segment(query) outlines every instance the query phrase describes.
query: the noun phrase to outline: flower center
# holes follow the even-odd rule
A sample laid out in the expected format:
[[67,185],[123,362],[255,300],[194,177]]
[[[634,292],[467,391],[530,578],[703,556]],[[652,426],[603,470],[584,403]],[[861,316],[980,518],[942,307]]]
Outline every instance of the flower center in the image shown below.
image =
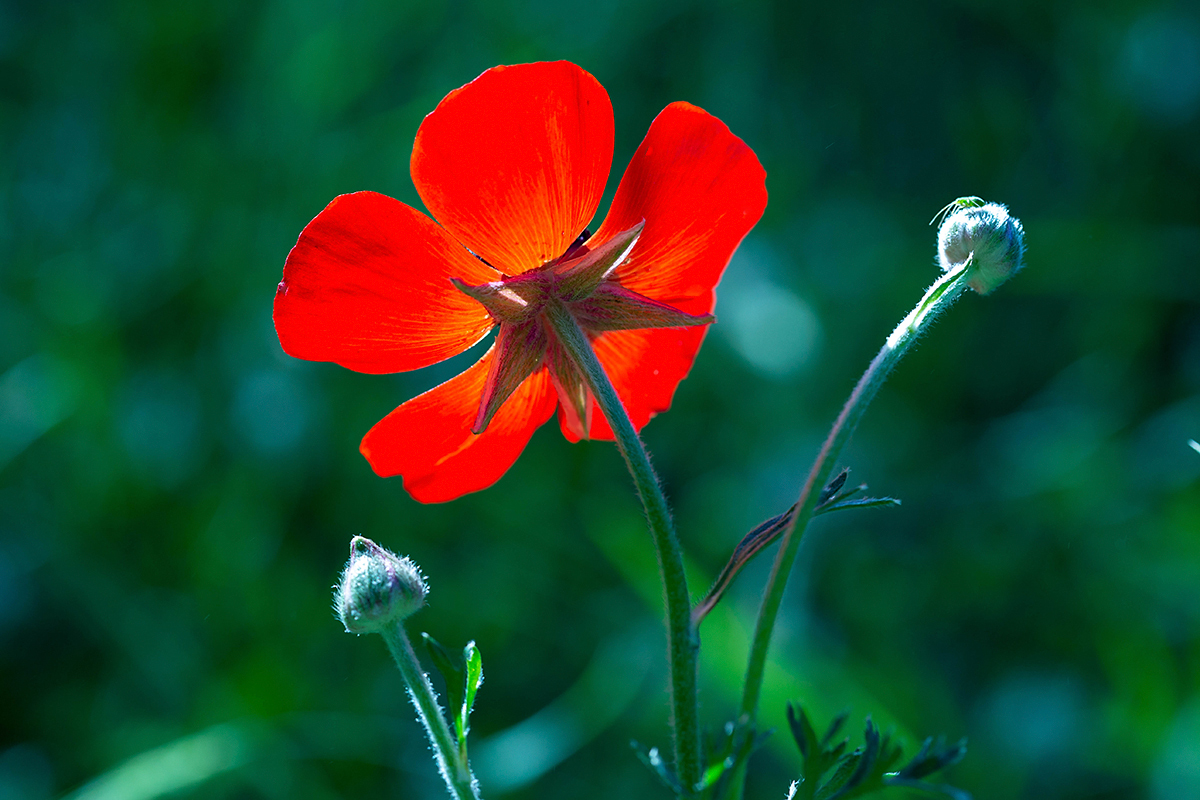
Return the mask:
[[584,244],[589,238],[586,230],[560,258],[525,273],[480,285],[469,285],[456,278],[451,280],[457,288],[482,304],[499,326],[479,410],[471,431],[481,434],[504,402],[535,371],[547,367],[560,401],[567,427],[580,438],[587,438],[591,426],[592,398],[581,369],[559,343],[545,311],[550,304],[567,312],[591,339],[607,331],[701,325],[712,321],[712,315],[692,315],[627,289],[610,276],[631,253],[644,226],[643,222],[610,238],[593,249]]

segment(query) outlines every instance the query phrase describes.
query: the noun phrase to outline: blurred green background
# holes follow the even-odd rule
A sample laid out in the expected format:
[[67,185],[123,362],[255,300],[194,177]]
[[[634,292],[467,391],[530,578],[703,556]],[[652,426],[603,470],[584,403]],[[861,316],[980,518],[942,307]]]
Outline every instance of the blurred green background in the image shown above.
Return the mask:
[[[784,702],[802,699],[821,721],[844,708],[892,727],[913,747],[926,733],[969,737],[970,755],[946,777],[981,798],[1180,798],[1200,796],[1200,456],[1186,442],[1200,436],[1200,11],[1186,2],[852,2],[344,0],[161,2],[0,3],[0,798],[153,798],[435,798],[445,796],[382,641],[348,637],[330,614],[330,588],[358,532],[414,558],[431,578],[430,606],[410,623],[452,646],[478,641],[487,678],[474,715],[474,756],[488,797],[666,797],[627,742],[668,745],[661,616],[652,551],[623,464],[610,444],[569,445],[548,425],[497,487],[443,506],[421,506],[372,472],[357,451],[360,436],[392,407],[459,370],[459,361],[400,376],[366,376],[285,357],[272,330],[271,303],[285,256],[302,228],[335,194],[371,188],[420,206],[407,172],[414,132],[442,96],[494,64],[567,58],[594,73],[613,98],[617,140],[610,192],[654,115],[671,100],[688,99],[717,115],[756,150],[768,173],[769,207],[721,283],[717,323],[671,410],[644,431],[676,510],[696,593],[704,590],[744,531],[790,504],[831,420],[869,358],[934,277],[932,214],[965,193],[1009,203],[1028,231],[1028,269],[989,298],[966,297],[898,369],[842,459],[856,480],[904,500],[902,508],[824,516],[810,529],[780,618],[762,723],[784,727]],[[703,629],[703,718],[717,726],[733,713],[767,557],[751,567]],[[800,761],[782,730],[756,759],[748,797],[781,798]]]

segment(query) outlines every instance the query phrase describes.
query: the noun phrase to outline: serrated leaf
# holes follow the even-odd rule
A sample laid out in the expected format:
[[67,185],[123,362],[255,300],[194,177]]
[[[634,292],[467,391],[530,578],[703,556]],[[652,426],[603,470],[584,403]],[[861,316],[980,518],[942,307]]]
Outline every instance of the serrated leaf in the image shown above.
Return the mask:
[[898,772],[892,770],[902,756],[902,748],[894,742],[890,733],[883,733],[868,716],[865,722],[864,745],[843,756],[849,741],[844,738],[834,747],[829,745],[839,734],[848,716],[845,711],[835,718],[819,742],[804,710],[797,704],[788,704],[787,711],[789,726],[803,757],[802,775],[796,790],[796,796],[805,800],[848,800],[877,792],[892,786],[925,792],[953,800],[971,800],[970,794],[951,786],[923,782],[920,778],[956,763],[965,755],[965,739],[947,747],[944,738],[925,740],[917,754]]
[[819,508],[814,512],[814,516],[840,510],[855,508],[895,507],[901,505],[901,501],[895,498],[887,497],[878,498],[872,497],[863,497],[865,498],[837,500]]
[[830,742],[837,734],[849,716],[849,711],[844,711],[835,717],[825,735],[821,740],[820,745],[822,749],[827,748]]
[[[703,600],[692,611],[693,624],[697,626],[719,601],[738,573],[764,548],[776,540],[791,523],[797,505],[793,505],[788,510],[765,521],[746,534],[735,548],[729,560],[716,579]],[[839,503],[852,495],[865,490],[866,484],[841,492],[850,470],[844,469],[822,489],[814,510],[814,516],[824,513],[830,505]]]
[[861,751],[855,770],[847,779],[844,790],[856,787],[863,783],[871,773],[880,752],[880,736],[878,730],[868,717],[864,734],[865,744]]
[[868,488],[866,484],[860,484],[839,492],[822,503],[816,506],[814,510],[814,516],[823,508],[831,504],[837,503],[859,493],[864,491]]
[[929,736],[924,742],[918,753],[897,773],[897,777],[903,779],[921,779],[933,773],[947,768],[960,761],[966,755],[966,739],[961,740],[953,745],[947,747],[943,737],[934,738]]
[[832,774],[817,790],[815,796],[816,800],[831,800],[840,796],[849,783],[851,777],[857,770],[863,754],[862,749],[860,748],[843,757],[837,762]]

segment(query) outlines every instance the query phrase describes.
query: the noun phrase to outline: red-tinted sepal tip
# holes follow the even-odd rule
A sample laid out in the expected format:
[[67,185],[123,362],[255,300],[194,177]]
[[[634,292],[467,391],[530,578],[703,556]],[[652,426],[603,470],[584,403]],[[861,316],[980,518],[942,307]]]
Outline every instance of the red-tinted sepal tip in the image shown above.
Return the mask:
[[497,323],[523,324],[534,316],[540,308],[544,293],[544,287],[540,281],[532,280],[523,280],[519,277],[477,285],[470,285],[457,278],[451,278],[451,282],[457,289],[482,305]]
[[[592,340],[594,350],[614,386],[636,430],[640,430],[657,414],[669,409],[678,385],[690,370],[707,330],[708,326],[603,332]],[[603,414],[593,412],[587,439],[612,440],[613,434]],[[583,438],[563,425],[563,433],[571,442]]]
[[592,424],[594,400],[583,374],[576,363],[556,339],[552,339],[547,355],[547,362],[553,383],[559,402],[559,413],[564,429],[570,429],[576,440],[589,438],[589,434]]
[[697,315],[686,313],[670,305],[653,300],[610,281],[604,283],[586,299],[572,305],[571,310],[581,326],[590,332],[597,332],[654,328],[687,327],[712,323],[715,318],[710,314]]

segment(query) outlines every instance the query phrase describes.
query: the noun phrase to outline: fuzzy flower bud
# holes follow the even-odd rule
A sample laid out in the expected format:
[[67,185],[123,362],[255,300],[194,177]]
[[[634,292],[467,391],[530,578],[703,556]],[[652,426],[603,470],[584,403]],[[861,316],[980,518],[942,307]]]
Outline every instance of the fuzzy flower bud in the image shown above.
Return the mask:
[[967,285],[980,294],[988,294],[1022,267],[1025,248],[1023,227],[1018,219],[1010,215],[1006,206],[972,197],[959,199],[946,208],[948,213],[941,225],[938,235],[938,257],[940,266],[947,272],[961,267],[970,259]]
[[355,536],[351,542],[351,554],[335,592],[335,610],[348,632],[357,634],[379,632],[388,624],[402,620],[423,607],[428,587],[416,564],[406,557],[401,558],[362,536]]

